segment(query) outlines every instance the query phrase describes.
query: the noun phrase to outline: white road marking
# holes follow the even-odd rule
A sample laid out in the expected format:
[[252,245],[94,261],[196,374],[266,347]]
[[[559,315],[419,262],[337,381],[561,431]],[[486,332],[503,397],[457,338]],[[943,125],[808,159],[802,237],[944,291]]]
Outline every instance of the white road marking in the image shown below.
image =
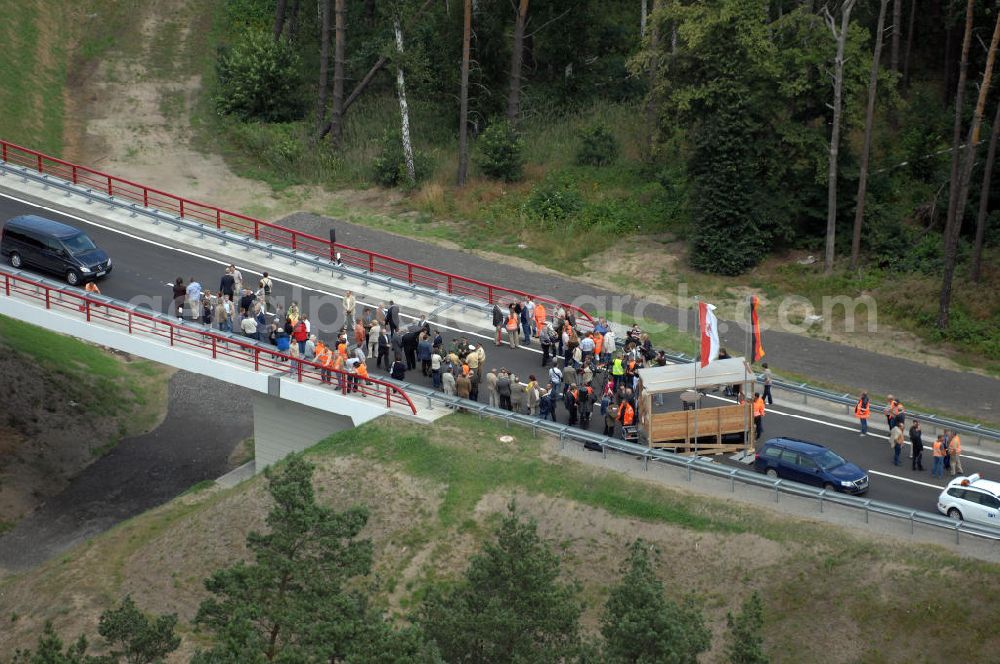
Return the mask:
[[931,488],[940,491],[945,487],[921,481],[869,469],[867,472],[872,475],[876,475],[914,484]]

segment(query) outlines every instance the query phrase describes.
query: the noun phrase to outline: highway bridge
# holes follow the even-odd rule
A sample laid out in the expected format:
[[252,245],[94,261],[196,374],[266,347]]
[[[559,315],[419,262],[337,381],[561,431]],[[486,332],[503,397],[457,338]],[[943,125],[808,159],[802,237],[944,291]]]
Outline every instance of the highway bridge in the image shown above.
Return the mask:
[[[318,328],[319,336],[329,339],[342,322],[339,317],[340,297],[347,288],[356,292],[359,307],[395,299],[402,307],[403,324],[426,316],[433,329],[439,329],[447,344],[453,337],[465,337],[471,343],[483,343],[487,354],[486,369],[505,367],[524,379],[533,372],[544,385],[546,372],[541,366],[539,348],[494,347],[488,308],[478,287],[464,290],[435,276],[435,292],[415,293],[362,270],[320,269],[305,258],[260,241],[249,247],[222,236],[170,223],[167,218],[144,216],[138,208],[103,203],[92,196],[69,194],[61,188],[8,174],[0,178],[0,221],[21,214],[38,214],[61,220],[84,229],[114,259],[114,272],[99,284],[103,293],[115,299],[141,304],[168,315],[171,311],[170,284],[177,278],[195,277],[208,289],[214,289],[226,265],[235,262],[247,280],[254,281],[266,270],[275,279],[274,297],[283,302],[297,301]],[[946,480],[931,479],[929,448],[925,453],[925,473],[911,472],[905,451],[903,467],[893,465],[884,427],[879,429],[880,414],[873,413],[870,435],[859,436],[856,423],[839,408],[832,410],[782,402],[778,392],[778,402],[767,411],[763,437],[790,436],[823,444],[868,470],[872,478],[869,498],[933,512],[935,500]],[[988,443],[978,447],[965,440],[963,462],[966,473],[979,472],[988,477],[1000,475],[1000,455],[993,453]],[[406,381],[430,386],[430,380],[411,370]],[[517,291],[499,288],[493,299],[516,296]],[[603,424],[597,416],[590,425],[597,431]],[[556,414],[565,423],[568,414],[560,407]],[[439,275],[447,275],[447,265],[441,265]],[[455,283],[476,283],[456,277]],[[487,400],[484,389],[479,399]]]

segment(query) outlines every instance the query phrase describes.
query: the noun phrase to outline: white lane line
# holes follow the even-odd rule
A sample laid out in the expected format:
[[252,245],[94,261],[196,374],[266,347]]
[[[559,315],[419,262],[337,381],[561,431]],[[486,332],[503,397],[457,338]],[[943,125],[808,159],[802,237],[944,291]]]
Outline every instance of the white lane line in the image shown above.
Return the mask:
[[872,475],[876,475],[914,484],[935,489],[939,491],[945,487],[943,486],[929,483],[882,472],[869,469],[867,472]]
[[[56,209],[41,205],[0,192],[0,197],[16,201],[33,208],[42,210],[84,223],[89,224],[110,232],[114,233],[167,250],[173,251],[219,265],[234,264],[191,251],[162,243],[143,237]],[[303,290],[321,293],[333,297],[341,297],[343,295],[304,285],[290,280],[274,278],[274,280]],[[443,323],[437,322],[437,327],[454,332],[458,332],[483,339],[492,339],[491,336],[450,326]],[[418,316],[401,313],[401,317],[419,321]],[[539,354],[542,352],[531,347],[523,347],[523,350]],[[246,272],[260,277],[262,273],[246,268]],[[374,307],[375,303],[367,302],[360,302],[361,305]],[[173,286],[171,282],[166,286]]]

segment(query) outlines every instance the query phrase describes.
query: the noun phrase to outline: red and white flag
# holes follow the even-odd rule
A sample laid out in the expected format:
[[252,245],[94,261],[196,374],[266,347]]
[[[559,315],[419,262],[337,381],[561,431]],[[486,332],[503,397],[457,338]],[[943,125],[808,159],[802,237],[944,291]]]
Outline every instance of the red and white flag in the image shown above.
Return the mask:
[[716,307],[705,302],[699,302],[700,349],[701,367],[705,367],[711,362],[716,359],[719,353],[719,338],[717,326],[717,319],[714,311]]

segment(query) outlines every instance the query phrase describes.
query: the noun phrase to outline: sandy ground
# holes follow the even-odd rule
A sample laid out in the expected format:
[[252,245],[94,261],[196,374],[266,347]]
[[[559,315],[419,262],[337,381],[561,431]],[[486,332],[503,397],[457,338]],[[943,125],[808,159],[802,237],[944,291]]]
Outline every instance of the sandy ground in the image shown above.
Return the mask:
[[[659,572],[672,598],[693,594],[701,602],[714,635],[713,651],[700,661],[721,662],[725,617],[754,588],[764,591],[768,602],[778,602],[768,632],[772,649],[788,641],[802,661],[854,662],[869,659],[878,649],[859,631],[867,604],[924,614],[955,609],[942,598],[925,596],[914,575],[920,573],[901,553],[914,544],[853,532],[842,539],[772,538],[753,533],[699,531],[665,523],[622,517],[563,498],[502,489],[482,495],[459,524],[445,527],[438,518],[447,487],[406,473],[393,465],[374,465],[361,456],[313,456],[318,501],[337,510],[361,504],[369,506],[370,520],[362,535],[373,540],[375,558],[374,582],[390,613],[402,615],[413,609],[414,593],[429,579],[457,577],[513,498],[522,514],[537,520],[539,533],[559,555],[564,577],[579,582],[584,609],[583,626],[596,631],[610,585],[618,579],[628,543],[640,536],[660,551]],[[47,618],[63,636],[94,632],[97,616],[112,599],[130,593],[144,610],[179,614],[183,646],[170,662],[187,661],[201,639],[187,628],[205,594],[203,580],[211,571],[247,557],[246,533],[264,528],[269,503],[265,483],[258,481],[226,490],[214,488],[187,495],[129,521],[63,557],[0,583],[0,615],[18,615],[0,635],[0,652],[29,645]],[[934,638],[916,618],[921,638],[890,634],[876,640],[887,648],[878,661],[939,660],[919,650]],[[974,564],[961,569],[946,561],[939,575],[952,579],[957,592],[984,581],[991,588],[995,580]],[[559,466],[578,462],[612,468],[598,454],[581,451],[567,455],[555,441],[546,441],[541,458]],[[816,520],[790,513],[774,514],[782,528],[816,528]],[[436,445],[453,445],[456,437],[447,425],[426,430]],[[873,566],[868,546],[886,552]],[[775,661],[791,661],[781,650],[771,650]],[[850,597],[849,607],[838,610],[838,597]],[[768,496],[762,495],[759,505],[768,511]],[[753,520],[757,508],[745,507],[747,516]],[[937,556],[933,548],[922,548],[923,555]],[[981,629],[984,608],[975,614]],[[662,497],[668,504],[673,494],[669,489]]]

